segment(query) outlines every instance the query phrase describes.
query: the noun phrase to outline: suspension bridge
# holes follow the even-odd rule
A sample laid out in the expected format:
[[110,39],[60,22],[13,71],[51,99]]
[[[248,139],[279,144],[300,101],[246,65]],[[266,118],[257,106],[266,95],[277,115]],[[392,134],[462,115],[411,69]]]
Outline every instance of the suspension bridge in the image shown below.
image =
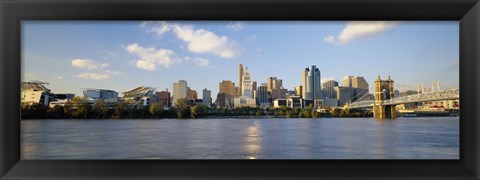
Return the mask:
[[[401,96],[395,96],[394,88],[394,84],[396,85],[393,80],[389,76],[387,80],[381,80],[379,76],[375,82],[375,93],[374,100],[369,99],[361,98],[355,101],[351,101],[345,104],[343,108],[355,109],[356,108],[373,108],[374,113],[374,117],[379,118],[395,118],[395,106],[397,105],[411,103],[430,102],[434,101],[457,100],[460,98],[460,93],[458,88],[451,88],[443,90],[440,90],[440,84],[437,85],[437,89],[436,91],[432,82],[432,88],[428,91],[426,91],[422,84],[422,90],[415,91],[417,92],[412,94]],[[410,90],[413,88],[409,88]]]

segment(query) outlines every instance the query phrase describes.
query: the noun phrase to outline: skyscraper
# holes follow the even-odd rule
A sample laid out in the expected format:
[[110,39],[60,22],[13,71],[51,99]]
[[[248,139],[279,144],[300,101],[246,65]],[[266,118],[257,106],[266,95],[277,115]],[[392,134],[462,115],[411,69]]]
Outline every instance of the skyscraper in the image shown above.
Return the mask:
[[242,94],[243,77],[244,72],[243,67],[243,66],[244,65],[240,64],[238,66],[238,92],[237,92],[240,97]]
[[343,78],[342,85],[344,87],[352,87],[352,80],[353,76],[346,76]]
[[315,65],[311,65],[310,67],[305,69],[302,74],[302,85],[304,93],[303,94],[303,98],[308,100],[312,100],[321,99],[321,82],[320,70]]
[[368,85],[369,86],[367,81],[366,81],[364,77],[360,76],[356,76],[351,79],[352,85],[351,87],[356,88],[363,89],[367,89],[367,90],[369,89]]
[[203,104],[207,106],[207,107],[211,107],[212,101],[211,95],[211,91],[206,89],[203,89],[202,97],[203,101]]
[[323,86],[323,90],[322,88],[323,93],[323,97],[328,98],[337,98],[336,92],[337,91],[333,88],[336,87],[339,85],[337,81],[332,80],[328,80],[322,84]]
[[253,83],[250,78],[250,73],[249,75],[248,67],[247,67],[244,72],[242,82],[243,83],[242,86],[243,89],[242,90],[241,96],[244,97],[249,98],[253,98]]
[[228,97],[226,98],[231,98],[235,97],[236,93],[235,90],[235,86],[234,82],[233,82],[229,80],[223,80],[223,81],[219,83],[219,93],[223,93]]
[[274,83],[272,82],[276,80],[276,77],[269,77],[267,80],[267,88],[268,92],[272,92],[273,86]]
[[257,91],[258,95],[258,102],[259,104],[264,103],[268,103],[268,93],[267,84],[262,84],[258,87]]
[[173,104],[176,104],[177,100],[180,99],[187,99],[188,97],[188,90],[187,81],[183,80],[179,80],[179,81],[174,83],[173,86]]

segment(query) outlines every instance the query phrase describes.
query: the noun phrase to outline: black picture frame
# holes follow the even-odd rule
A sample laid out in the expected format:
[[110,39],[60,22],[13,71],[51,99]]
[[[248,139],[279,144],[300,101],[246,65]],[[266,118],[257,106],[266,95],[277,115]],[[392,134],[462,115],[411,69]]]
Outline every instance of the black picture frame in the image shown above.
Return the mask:
[[[136,1],[130,0],[118,0],[114,1],[102,0],[0,0],[0,39],[1,43],[0,56],[0,179],[63,179],[70,178],[85,179],[89,178],[114,179],[248,179],[443,179],[468,180],[479,179],[480,131],[479,120],[480,84],[479,74],[480,66],[480,4],[478,0],[320,0],[164,0],[157,1],[145,0]],[[21,20],[161,20],[173,20],[393,20],[458,20],[460,24],[460,89],[461,93],[460,142],[460,160],[238,160],[20,160],[20,55],[20,26]]]

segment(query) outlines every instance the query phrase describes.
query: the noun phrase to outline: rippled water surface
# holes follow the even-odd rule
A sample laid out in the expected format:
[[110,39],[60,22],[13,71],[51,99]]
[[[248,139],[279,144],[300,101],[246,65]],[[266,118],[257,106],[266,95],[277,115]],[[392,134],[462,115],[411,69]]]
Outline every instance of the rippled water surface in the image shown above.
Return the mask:
[[419,117],[417,118],[403,118],[378,120],[371,118],[330,118],[308,119],[209,119],[181,120],[173,119],[153,120],[21,120],[21,159],[459,159],[459,117],[435,117],[429,118]]

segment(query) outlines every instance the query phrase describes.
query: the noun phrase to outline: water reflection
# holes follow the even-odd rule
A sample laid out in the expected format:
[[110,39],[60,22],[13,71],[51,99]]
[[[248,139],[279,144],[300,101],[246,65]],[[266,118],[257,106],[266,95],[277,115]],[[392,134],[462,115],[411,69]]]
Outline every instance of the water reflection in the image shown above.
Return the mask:
[[48,120],[22,120],[21,129],[21,159],[184,159],[459,159],[459,118],[444,117],[428,118],[419,117],[417,118],[399,118],[395,120],[376,120],[372,118],[330,118],[308,119],[215,119],[181,120],[172,119],[164,120]]
[[247,154],[246,157],[248,159],[257,159],[261,151],[262,140],[261,133],[261,127],[257,121],[256,122],[255,120],[254,125],[249,126],[245,129],[244,148]]

